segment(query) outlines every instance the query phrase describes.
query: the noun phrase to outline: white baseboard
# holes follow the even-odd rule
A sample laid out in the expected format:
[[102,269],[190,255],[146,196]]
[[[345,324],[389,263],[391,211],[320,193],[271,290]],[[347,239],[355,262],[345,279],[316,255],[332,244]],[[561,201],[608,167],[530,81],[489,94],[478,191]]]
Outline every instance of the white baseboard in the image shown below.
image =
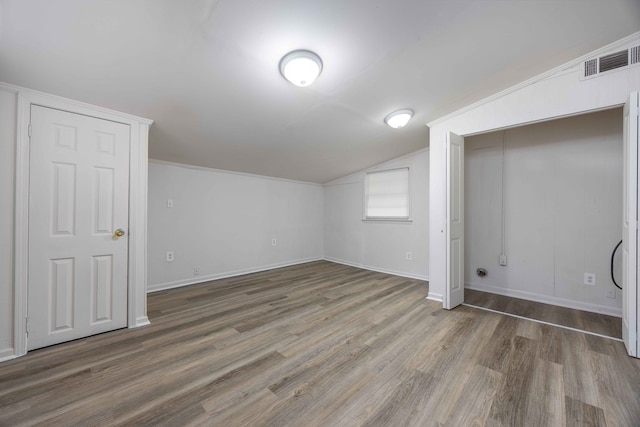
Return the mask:
[[443,301],[443,295],[435,293],[430,291],[427,296],[426,299],[442,303]]
[[465,288],[468,289],[491,293],[506,296],[528,300],[559,306],[591,312],[609,315],[616,317],[622,317],[622,309],[618,308],[595,304],[565,299],[557,297],[537,294],[530,292],[503,288],[492,286],[482,286],[465,284]]
[[271,270],[273,269],[291,266],[316,261],[322,260],[321,256],[276,264],[274,264],[227,272],[218,273],[211,275],[203,276],[199,276],[195,278],[184,279],[171,282],[156,284],[147,285],[147,293],[151,293],[174,288],[202,283],[210,281],[233,277],[248,274]]
[[10,348],[0,351],[0,362],[2,362],[14,359],[18,357],[19,356],[15,354],[14,349],[15,348]]
[[372,271],[394,275],[419,280],[430,281],[428,276],[417,275],[409,273],[379,268],[352,262],[330,257],[324,257],[323,259],[327,261],[359,268]]
[[150,322],[147,316],[142,316],[137,318],[135,324],[128,327],[131,329],[136,328],[148,325],[150,325]]

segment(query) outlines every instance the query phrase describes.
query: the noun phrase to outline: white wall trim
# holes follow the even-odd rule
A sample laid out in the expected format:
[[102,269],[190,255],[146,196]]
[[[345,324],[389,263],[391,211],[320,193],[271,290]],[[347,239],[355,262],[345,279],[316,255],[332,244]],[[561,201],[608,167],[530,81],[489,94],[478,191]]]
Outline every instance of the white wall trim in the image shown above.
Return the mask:
[[0,352],[0,363],[17,358],[19,356],[15,353],[13,348],[7,348]]
[[13,350],[15,356],[25,355],[27,351],[26,331],[27,303],[28,263],[28,216],[29,194],[29,139],[27,130],[30,114],[30,104],[18,93],[16,105],[16,127],[15,134],[16,142],[15,161],[14,224],[14,299]]
[[281,263],[272,264],[258,267],[239,270],[203,276],[187,280],[179,280],[171,282],[149,285],[147,289],[147,293],[152,293],[170,289],[223,279],[249,274],[262,272],[275,269],[313,262],[322,260],[322,257],[313,257],[304,259]]
[[443,303],[444,299],[443,295],[441,294],[430,292],[429,292],[427,297],[426,298],[426,299],[441,303]]
[[386,269],[379,268],[366,265],[365,264],[355,263],[331,257],[323,257],[323,259],[327,261],[350,266],[367,270],[377,272],[399,276],[418,280],[429,281],[429,278],[427,276],[417,275],[409,273]]
[[460,109],[431,121],[426,124],[428,127],[432,127],[443,122],[501,98],[507,95],[518,91],[546,79],[560,75],[565,72],[570,72],[574,67],[579,66],[586,60],[613,51],[623,49],[640,38],[640,32],[636,32],[622,39],[616,41],[596,50],[542,73],[474,103],[468,105]]
[[221,169],[211,168],[202,166],[192,165],[175,162],[153,159],[149,159],[149,163],[178,167],[188,169],[212,172],[256,178],[297,184],[317,186],[323,186],[323,184],[305,181],[294,180],[255,174]]
[[622,318],[622,308],[610,307],[597,304],[588,303],[565,299],[557,297],[538,294],[530,292],[503,288],[492,286],[483,286],[465,284],[465,289],[469,289],[522,299],[548,304],[574,309],[608,315]]
[[30,118],[31,104],[104,119],[129,125],[130,133],[130,177],[129,200],[130,207],[129,230],[128,308],[128,327],[136,327],[149,323],[146,314],[146,237],[147,163],[148,129],[152,121],[40,92],[0,83],[0,89],[13,91],[17,94],[16,129],[15,187],[14,274],[14,342],[13,351],[15,356],[25,355],[27,351],[26,329],[28,274],[29,186],[29,139],[27,128]]
[[131,126],[130,169],[129,212],[128,293],[128,327],[133,328],[148,325],[146,293],[147,279],[147,225],[148,215],[147,211],[148,189],[148,142],[149,124],[133,122]]

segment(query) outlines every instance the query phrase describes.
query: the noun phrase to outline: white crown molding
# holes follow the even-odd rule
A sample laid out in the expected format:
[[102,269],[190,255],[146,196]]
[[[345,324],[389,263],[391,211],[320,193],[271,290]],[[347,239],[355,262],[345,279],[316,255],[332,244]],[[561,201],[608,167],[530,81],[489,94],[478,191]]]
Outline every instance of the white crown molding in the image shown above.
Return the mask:
[[249,173],[227,170],[187,164],[182,163],[149,158],[149,163],[152,163],[162,165],[178,167],[188,169],[234,175],[271,180],[296,184],[319,186],[323,186],[323,184],[305,181],[293,180],[289,179]]

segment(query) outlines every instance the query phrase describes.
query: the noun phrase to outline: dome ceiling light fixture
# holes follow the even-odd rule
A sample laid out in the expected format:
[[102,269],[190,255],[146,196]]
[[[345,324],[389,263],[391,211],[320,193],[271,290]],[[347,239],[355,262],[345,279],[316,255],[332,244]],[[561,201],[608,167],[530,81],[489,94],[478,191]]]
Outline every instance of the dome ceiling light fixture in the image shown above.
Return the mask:
[[301,87],[305,87],[313,83],[322,71],[323,65],[321,58],[314,52],[307,50],[294,50],[285,55],[281,60],[279,66],[280,72],[283,77],[294,85]]
[[386,116],[384,120],[390,127],[395,128],[401,128],[405,126],[411,118],[413,114],[413,111],[409,109],[402,109],[393,112]]

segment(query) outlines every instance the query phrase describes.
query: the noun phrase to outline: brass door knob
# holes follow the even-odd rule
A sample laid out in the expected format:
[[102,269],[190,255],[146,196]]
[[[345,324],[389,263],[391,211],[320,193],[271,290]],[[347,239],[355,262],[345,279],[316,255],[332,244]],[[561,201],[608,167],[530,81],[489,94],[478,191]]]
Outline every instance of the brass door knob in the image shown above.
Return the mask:
[[117,229],[113,234],[114,237],[117,238],[121,237],[125,235],[125,231],[122,229]]

